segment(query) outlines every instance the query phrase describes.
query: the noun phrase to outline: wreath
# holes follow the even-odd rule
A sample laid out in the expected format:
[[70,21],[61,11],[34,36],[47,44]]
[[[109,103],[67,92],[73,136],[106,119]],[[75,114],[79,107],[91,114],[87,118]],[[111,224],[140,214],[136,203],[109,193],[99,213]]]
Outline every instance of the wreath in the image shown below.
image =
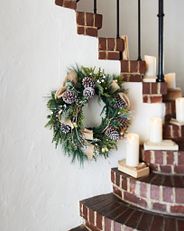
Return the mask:
[[[53,141],[56,145],[56,147],[60,144],[63,146],[65,153],[69,155],[73,160],[78,159],[81,163],[86,159],[95,159],[99,156],[108,157],[111,149],[117,148],[117,143],[125,134],[130,123],[130,103],[125,90],[122,85],[123,81],[121,76],[106,74],[100,69],[84,67],[77,67],[69,70],[64,82],[60,88],[56,91],[52,91],[47,106],[51,112],[48,116],[48,122],[46,126],[49,126],[53,131]],[[99,126],[91,128],[84,128],[84,120],[83,107],[96,95],[99,99],[99,101],[103,101],[105,105],[101,113],[102,118],[101,123]]]

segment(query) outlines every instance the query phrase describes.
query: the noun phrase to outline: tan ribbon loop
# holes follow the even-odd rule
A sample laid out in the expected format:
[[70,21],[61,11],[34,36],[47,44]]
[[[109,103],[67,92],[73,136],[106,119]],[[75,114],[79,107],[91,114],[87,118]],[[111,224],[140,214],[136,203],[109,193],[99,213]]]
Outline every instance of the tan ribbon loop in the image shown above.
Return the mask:
[[67,88],[62,85],[56,92],[55,97],[56,99],[60,99],[63,95],[66,90],[66,89]]
[[131,105],[130,101],[127,95],[126,94],[121,92],[122,93],[118,93],[118,94],[122,101],[126,103],[126,106],[129,110],[131,106]]
[[113,79],[111,86],[112,93],[113,93],[120,89],[120,87],[115,79],[114,81]]
[[87,140],[93,140],[93,131],[85,128],[83,132],[82,131],[83,137]]
[[94,156],[94,154],[95,146],[89,143],[88,143],[84,151],[89,160],[92,160]]
[[65,79],[64,84],[65,86],[66,82],[66,81],[70,81],[74,83],[75,85],[77,82],[77,73],[73,70],[72,70],[69,72],[68,73]]

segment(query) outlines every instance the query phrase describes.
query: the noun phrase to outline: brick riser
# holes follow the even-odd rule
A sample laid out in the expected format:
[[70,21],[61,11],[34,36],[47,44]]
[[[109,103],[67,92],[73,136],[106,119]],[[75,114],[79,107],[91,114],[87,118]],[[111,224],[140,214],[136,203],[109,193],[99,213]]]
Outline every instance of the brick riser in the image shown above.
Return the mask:
[[95,231],[112,231],[110,230],[117,231],[150,231],[180,231],[184,230],[184,218],[178,217],[179,218],[174,217],[161,215],[145,211],[141,209],[137,209],[136,207],[123,202],[111,194],[106,194],[108,195],[103,195],[94,197],[80,202],[80,212],[81,216],[85,219],[86,225],[90,230]]
[[182,175],[184,175],[184,151],[154,151],[146,150],[148,151],[142,150],[141,156],[141,160],[147,164],[152,170],[152,171],[157,172],[161,174]]
[[160,213],[184,216],[184,178],[179,176],[165,176],[157,174],[152,174],[147,177],[136,179],[118,171],[117,169],[112,169],[111,175],[113,186],[113,193],[117,196],[122,200],[139,207],[150,211],[154,211]]

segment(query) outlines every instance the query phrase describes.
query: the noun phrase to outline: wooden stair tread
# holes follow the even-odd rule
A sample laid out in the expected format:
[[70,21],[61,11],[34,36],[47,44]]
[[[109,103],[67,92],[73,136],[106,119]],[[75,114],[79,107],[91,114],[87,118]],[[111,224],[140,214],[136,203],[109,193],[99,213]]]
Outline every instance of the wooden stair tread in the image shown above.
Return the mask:
[[[80,202],[81,206],[81,214],[85,220],[92,225],[95,225],[100,229],[101,224],[104,216],[104,225],[103,230],[112,230],[110,229],[113,225],[115,231],[121,230],[121,226],[125,226],[131,230],[147,231],[148,230],[157,231],[160,229],[162,231],[173,231],[177,230],[180,231],[184,230],[184,218],[178,216],[178,217],[166,215],[159,214],[151,212],[138,208],[120,200],[111,193],[110,194],[102,195],[87,199]],[[156,227],[155,226],[156,222],[160,222],[160,227]],[[90,215],[87,217],[88,211]],[[107,226],[108,229],[106,229],[106,224]]]
[[84,225],[80,225],[82,226],[79,226],[68,231],[88,231],[88,230]]
[[[138,181],[146,183],[153,185],[169,187],[180,188],[184,188],[184,176],[172,175],[164,175],[156,173],[152,173],[148,176],[144,177],[142,177],[135,180]],[[112,171],[119,175],[120,175],[125,178],[125,177],[131,179],[136,179],[124,173],[120,172],[117,168],[113,168]]]

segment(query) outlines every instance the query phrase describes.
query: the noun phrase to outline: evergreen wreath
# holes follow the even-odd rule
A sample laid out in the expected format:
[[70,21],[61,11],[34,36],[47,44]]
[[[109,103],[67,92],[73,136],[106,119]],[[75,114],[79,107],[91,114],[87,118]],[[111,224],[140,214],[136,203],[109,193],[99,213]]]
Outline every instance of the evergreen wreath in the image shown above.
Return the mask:
[[[46,126],[49,126],[53,131],[53,141],[56,145],[56,147],[60,144],[63,146],[65,153],[72,157],[72,160],[78,159],[81,163],[86,159],[95,159],[99,156],[109,157],[108,156],[111,149],[117,148],[117,143],[125,134],[130,123],[130,102],[122,85],[123,81],[121,76],[106,74],[100,69],[84,67],[77,67],[69,70],[64,82],[60,88],[56,91],[52,91],[47,106],[51,112],[48,116],[48,122]],[[101,123],[99,126],[92,128],[84,128],[84,121],[83,108],[96,94],[101,102],[103,101],[105,105],[101,113],[102,119]]]

